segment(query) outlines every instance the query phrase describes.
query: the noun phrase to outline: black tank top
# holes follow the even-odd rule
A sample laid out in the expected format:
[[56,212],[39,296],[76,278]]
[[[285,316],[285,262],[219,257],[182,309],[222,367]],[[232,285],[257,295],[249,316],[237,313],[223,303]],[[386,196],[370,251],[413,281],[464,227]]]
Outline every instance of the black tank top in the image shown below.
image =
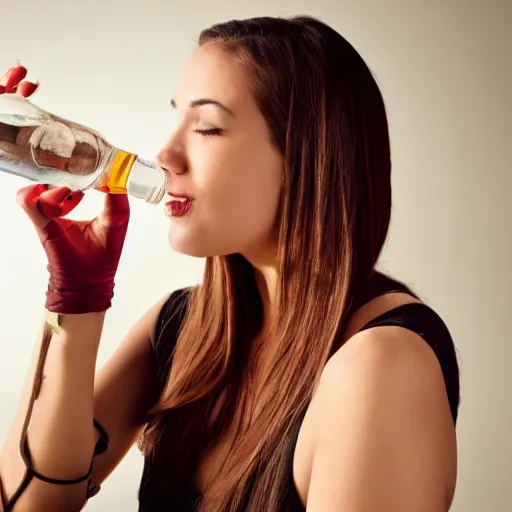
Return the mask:
[[[361,331],[380,326],[399,326],[419,334],[433,350],[441,366],[453,420],[456,424],[459,401],[459,375],[456,351],[448,329],[437,313],[425,304],[413,303],[397,307],[372,320],[363,327]],[[155,352],[160,392],[163,391],[172,361],[172,356],[179,329],[185,313],[189,290],[183,289],[173,293],[161,309],[155,332]],[[304,512],[305,508],[302,504],[293,479],[293,460],[295,447],[306,409],[300,417],[291,433],[287,446],[285,463],[276,479],[276,485],[280,487],[280,495],[282,496],[283,512]],[[146,486],[151,463],[146,457],[139,493],[139,512],[155,512],[169,510],[168,504],[161,503],[155,504]],[[361,305],[384,293],[395,291],[408,293],[415,296],[407,287],[392,280],[384,280],[364,297]],[[194,504],[200,495],[191,490],[184,506],[179,509],[180,512],[191,512],[195,510]],[[245,512],[247,507],[241,506],[239,512]]]

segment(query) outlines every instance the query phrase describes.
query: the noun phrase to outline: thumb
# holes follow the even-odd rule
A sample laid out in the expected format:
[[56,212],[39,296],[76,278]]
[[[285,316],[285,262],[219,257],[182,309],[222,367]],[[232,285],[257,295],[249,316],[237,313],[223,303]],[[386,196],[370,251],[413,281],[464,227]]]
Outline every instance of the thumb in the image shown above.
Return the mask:
[[118,224],[128,221],[130,214],[130,207],[127,194],[115,194],[107,193],[104,202],[104,209],[101,215],[100,215],[103,221],[108,224]]

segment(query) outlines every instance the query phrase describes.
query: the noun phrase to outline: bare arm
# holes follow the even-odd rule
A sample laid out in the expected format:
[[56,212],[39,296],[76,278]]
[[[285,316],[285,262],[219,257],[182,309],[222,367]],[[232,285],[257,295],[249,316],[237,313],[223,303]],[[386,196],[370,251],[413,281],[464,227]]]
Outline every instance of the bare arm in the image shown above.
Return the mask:
[[315,434],[309,489],[306,499],[308,512],[368,512],[378,510],[382,512],[443,512],[449,509],[453,496],[456,477],[456,449],[455,432],[440,366],[432,350],[418,335],[398,327],[380,327],[357,334],[331,359],[325,368],[311,409]]
[[[156,320],[163,301],[159,301],[133,327],[112,357],[95,377],[96,358],[104,320],[104,312],[64,316],[61,333],[52,334],[44,367],[44,379],[31,415],[28,439],[34,469],[43,475],[57,480],[72,480],[86,475],[91,465],[95,444],[100,436],[93,426],[94,418],[104,427],[110,438],[109,449],[95,460],[92,475],[93,484],[99,485],[119,462],[136,439],[144,424],[144,419],[155,398],[154,363],[151,343]],[[0,456],[0,480],[5,497],[9,499],[15,492],[23,479],[26,469],[20,453],[20,439],[30,402],[41,347],[38,343],[30,369],[20,406]],[[55,485],[33,478],[15,505],[14,511],[79,510],[85,505],[87,481],[71,485]]]

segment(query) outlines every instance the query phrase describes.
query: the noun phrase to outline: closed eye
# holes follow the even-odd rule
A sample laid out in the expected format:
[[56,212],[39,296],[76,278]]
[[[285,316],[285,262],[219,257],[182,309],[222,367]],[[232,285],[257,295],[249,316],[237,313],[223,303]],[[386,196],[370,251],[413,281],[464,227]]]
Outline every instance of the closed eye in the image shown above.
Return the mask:
[[223,130],[219,128],[213,128],[211,129],[195,129],[194,132],[204,136],[210,136],[221,135],[223,132]]

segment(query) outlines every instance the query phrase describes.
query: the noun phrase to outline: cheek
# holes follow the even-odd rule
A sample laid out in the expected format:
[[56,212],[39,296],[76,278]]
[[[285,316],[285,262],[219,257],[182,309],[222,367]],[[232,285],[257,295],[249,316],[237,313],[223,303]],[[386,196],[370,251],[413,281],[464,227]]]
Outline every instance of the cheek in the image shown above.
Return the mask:
[[231,223],[237,222],[244,225],[253,224],[262,228],[273,224],[280,195],[281,181],[280,163],[273,159],[248,152],[241,157],[230,161],[226,160],[217,169],[215,182],[210,184],[212,193],[207,195],[212,201],[209,207],[216,207],[229,216]]
[[195,185],[208,200],[222,201],[227,206],[235,206],[241,202],[242,206],[246,203],[254,208],[271,208],[277,201],[280,193],[282,169],[282,159],[278,152],[268,143],[259,141],[260,136],[245,135],[237,138],[214,141],[190,153],[196,157],[192,163]]
[[225,140],[203,146],[190,153],[191,180],[198,199],[193,213],[187,222],[178,221],[176,226],[172,229],[175,248],[182,250],[182,245],[194,245],[194,250],[199,250],[196,245],[201,246],[200,251],[206,254],[239,252],[256,244],[266,244],[272,235],[281,190],[282,160],[279,154],[264,144],[259,144],[251,140]]
[[240,245],[239,252],[243,252],[245,248],[249,250],[259,245],[264,246],[269,243],[273,244],[275,222],[280,194],[280,174],[278,169],[258,169],[258,172],[252,173],[239,188],[238,198],[231,211],[226,217],[230,232]]

